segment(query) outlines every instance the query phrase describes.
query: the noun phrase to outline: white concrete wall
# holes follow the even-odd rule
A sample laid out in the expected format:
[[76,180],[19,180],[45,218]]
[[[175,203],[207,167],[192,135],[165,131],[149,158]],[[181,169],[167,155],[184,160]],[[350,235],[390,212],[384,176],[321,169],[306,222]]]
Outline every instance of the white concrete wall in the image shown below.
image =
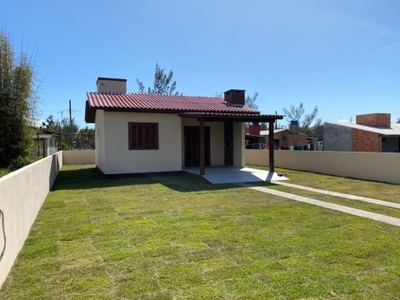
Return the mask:
[[[110,112],[105,110],[104,115],[104,166],[96,165],[101,169],[104,174],[119,174],[172,171],[178,171],[182,170],[181,119],[177,114],[157,113]],[[129,150],[129,133],[128,122],[143,122],[158,123],[159,137],[159,150]],[[100,152],[102,149],[96,148]]]
[[70,151],[66,150],[68,151],[62,151],[63,159],[63,164],[66,165],[72,165],[91,164],[95,164],[95,150],[74,150]]
[[[61,151],[51,156],[50,156],[0,178],[0,208],[3,213],[6,242],[4,255],[0,263],[0,287],[5,280],[11,268],[29,233],[31,227],[39,211],[63,164],[62,155]],[[3,228],[0,228],[0,253],[3,249],[5,243],[3,235]],[[2,223],[0,219],[0,227]]]
[[95,160],[96,166],[100,168],[101,170],[105,169],[105,159],[106,155],[105,150],[106,152],[105,145],[105,135],[104,110],[96,110],[95,125],[95,150],[96,148]]
[[[400,177],[399,173],[400,167],[400,153],[383,153],[361,152],[351,152],[311,151],[292,151],[278,150],[273,153],[275,153],[275,166],[283,168],[308,171],[332,175],[370,180],[400,184]],[[269,166],[269,161],[268,150],[254,150],[246,149],[246,164],[250,165]]]
[[245,127],[244,123],[235,123],[237,122],[233,123],[233,137],[234,159],[234,166],[240,167],[244,167],[245,163],[245,151],[244,153],[245,147]]

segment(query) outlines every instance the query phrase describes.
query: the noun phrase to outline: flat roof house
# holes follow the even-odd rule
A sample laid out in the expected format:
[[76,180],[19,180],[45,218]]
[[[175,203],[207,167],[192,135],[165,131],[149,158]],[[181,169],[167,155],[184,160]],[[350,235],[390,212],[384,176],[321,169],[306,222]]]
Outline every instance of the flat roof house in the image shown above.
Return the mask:
[[85,119],[86,123],[95,123],[96,145],[96,164],[98,169],[106,175],[168,172],[181,171],[183,167],[198,166],[200,170],[200,175],[204,175],[206,166],[244,166],[245,133],[244,128],[244,122],[269,122],[273,124],[276,119],[283,119],[282,115],[263,115],[258,111],[245,106],[245,90],[230,90],[224,93],[224,98],[193,96],[126,93],[126,79],[106,78],[99,77],[96,83],[97,91],[87,93]]
[[388,113],[373,113],[371,114],[357,115],[355,123],[346,121],[324,124],[324,151],[350,151],[373,152],[400,152],[400,124],[390,122],[391,115]]

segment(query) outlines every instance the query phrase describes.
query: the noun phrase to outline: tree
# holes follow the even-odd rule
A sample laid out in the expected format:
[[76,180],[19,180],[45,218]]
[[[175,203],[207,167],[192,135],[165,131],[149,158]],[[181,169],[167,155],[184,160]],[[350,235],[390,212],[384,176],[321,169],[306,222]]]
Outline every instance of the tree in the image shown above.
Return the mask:
[[49,115],[46,120],[45,124],[46,130],[53,132],[59,132],[60,130],[60,123],[58,121],[54,121],[54,119],[53,115]]
[[400,117],[399,117],[396,122],[396,123],[400,123]]
[[[258,96],[258,92],[256,92],[252,95],[254,96],[247,96],[245,99],[245,105],[256,110],[258,110],[258,105],[256,104],[256,100]],[[266,123],[261,123],[260,126],[260,130],[266,130],[267,128],[267,127]],[[248,131],[248,126],[251,124],[247,123],[245,125],[245,130]]]
[[264,122],[263,121],[260,125],[260,130],[267,130],[268,128],[266,123]]
[[[71,118],[71,122],[69,118],[63,118],[60,123],[62,140],[63,141],[63,145],[61,146],[63,150],[70,149],[74,148],[73,147],[74,142],[77,137],[76,135],[78,132],[79,128],[75,121],[75,118]],[[67,144],[68,146],[69,147],[65,148]]]
[[258,92],[256,92],[252,95],[254,96],[247,96],[245,100],[245,105],[256,110],[258,110],[258,105],[256,104],[256,100],[258,96]]
[[[147,90],[148,93],[166,95],[179,95],[179,93],[175,91],[176,87],[176,81],[172,81],[173,77],[173,72],[171,69],[168,74],[164,74],[165,70],[160,67],[157,62],[154,77],[153,88],[152,90],[149,86]],[[146,89],[143,83],[137,79],[137,83],[139,88],[139,92],[144,94]]]
[[318,118],[315,122],[313,126],[312,125],[310,132],[311,130],[311,136],[317,138],[318,141],[322,141],[324,138],[324,125],[321,118]]
[[80,147],[81,148],[88,149],[86,148],[94,149],[95,147],[95,129],[94,129],[87,126],[84,128],[79,130],[79,141],[78,143]]
[[0,29],[0,116],[1,120],[0,125],[0,167],[5,168],[13,164],[16,160],[21,161],[29,158],[32,149],[34,132],[33,127],[34,125],[32,121],[35,115],[38,98],[37,89],[35,82],[36,74],[34,66],[32,62],[26,53],[22,52],[18,54],[14,50],[9,37],[4,30]]
[[310,134],[310,128],[313,121],[314,121],[318,114],[318,109],[316,105],[310,114],[305,114],[305,110],[302,101],[298,107],[294,107],[292,104],[289,109],[283,108],[284,113],[286,114],[286,118],[289,124],[291,120],[297,120],[299,123],[299,131],[308,134]]

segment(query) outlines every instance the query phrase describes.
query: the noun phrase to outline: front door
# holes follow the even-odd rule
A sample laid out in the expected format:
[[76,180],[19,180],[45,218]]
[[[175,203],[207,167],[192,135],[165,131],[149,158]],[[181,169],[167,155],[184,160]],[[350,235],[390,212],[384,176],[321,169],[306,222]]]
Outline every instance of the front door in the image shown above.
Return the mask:
[[[184,126],[184,152],[185,166],[188,167],[200,166],[200,131],[198,126]],[[205,165],[210,167],[210,127],[205,126]]]
[[225,165],[229,166],[233,166],[233,152],[234,154],[233,147],[233,122],[225,122],[224,125],[224,149]]

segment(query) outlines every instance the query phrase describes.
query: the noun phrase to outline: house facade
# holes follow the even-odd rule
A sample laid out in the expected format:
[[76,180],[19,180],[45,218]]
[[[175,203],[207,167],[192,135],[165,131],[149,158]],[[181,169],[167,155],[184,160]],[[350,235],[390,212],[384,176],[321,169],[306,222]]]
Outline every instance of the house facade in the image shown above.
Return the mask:
[[230,90],[225,93],[223,98],[126,93],[126,79],[104,78],[97,78],[97,92],[87,93],[85,117],[86,123],[95,123],[96,164],[99,170],[107,175],[118,174],[125,174],[171,172],[181,171],[186,167],[200,167],[200,175],[204,174],[206,166],[232,166],[243,167],[245,163],[244,155],[245,143],[245,122],[257,120],[273,122],[284,117],[277,115],[263,115],[258,111],[244,105],[245,94],[244,90]]
[[390,122],[391,116],[389,113],[373,113],[371,114],[357,115],[355,123],[346,121],[324,124],[324,147],[325,151],[349,151],[372,152],[400,152],[400,124]]

